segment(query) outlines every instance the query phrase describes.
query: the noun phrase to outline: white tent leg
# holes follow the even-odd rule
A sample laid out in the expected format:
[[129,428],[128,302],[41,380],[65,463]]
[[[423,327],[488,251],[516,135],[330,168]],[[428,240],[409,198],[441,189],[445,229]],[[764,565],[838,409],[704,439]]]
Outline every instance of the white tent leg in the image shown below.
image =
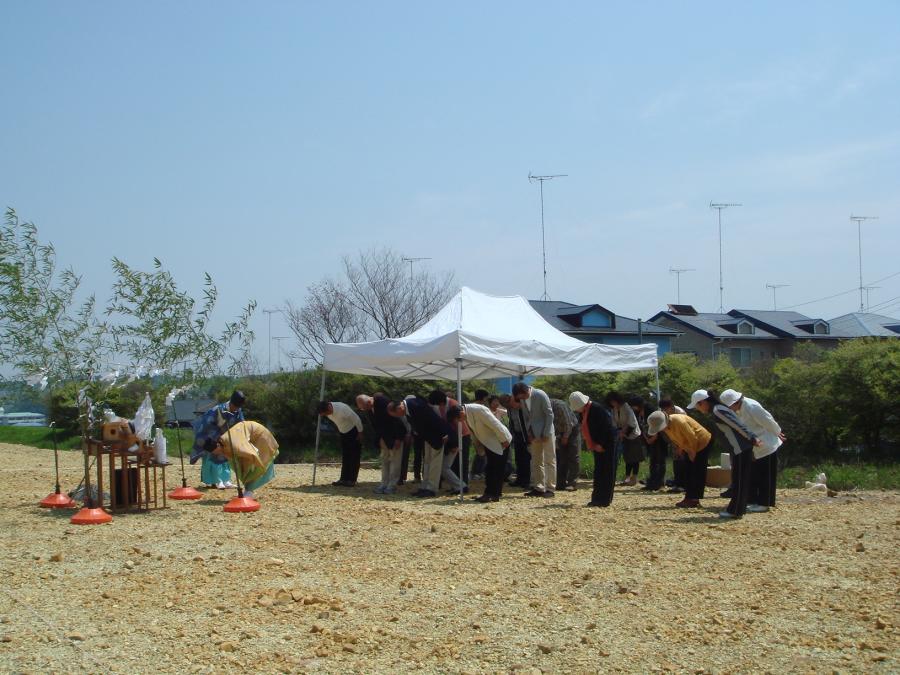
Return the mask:
[[[315,440],[314,461],[312,479],[312,485],[315,486],[316,481],[319,445],[320,441],[321,419],[317,413],[316,418],[316,431]],[[322,377],[319,400],[324,400],[326,377],[326,372],[323,366]]]
[[[460,419],[457,425],[459,456],[460,502],[464,501],[464,485],[462,480],[463,474],[463,462],[469,458],[463,458],[463,442],[462,421]],[[457,392],[456,390],[458,405],[462,406],[461,384],[461,358],[456,358]]]
[[659,403],[661,394],[660,390],[659,367],[658,362],[655,369],[656,383],[656,407],[659,408]]

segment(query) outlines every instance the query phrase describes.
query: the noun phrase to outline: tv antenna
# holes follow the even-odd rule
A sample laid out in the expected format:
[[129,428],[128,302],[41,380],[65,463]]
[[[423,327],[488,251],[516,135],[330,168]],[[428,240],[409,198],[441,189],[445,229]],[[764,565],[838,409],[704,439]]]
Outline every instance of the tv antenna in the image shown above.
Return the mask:
[[410,279],[412,282],[413,276],[413,264],[421,261],[430,260],[433,258],[427,257],[403,257],[400,259],[404,262],[408,262],[410,266]]
[[719,292],[720,298],[719,313],[724,313],[724,295],[723,272],[723,247],[722,214],[722,210],[731,207],[738,207],[743,205],[740,203],[718,203],[710,202],[709,208],[718,210],[718,225],[719,247]]
[[861,225],[863,221],[878,219],[878,216],[855,216],[851,214],[850,220],[856,222],[858,229],[858,249],[859,271],[860,312],[865,312],[865,307],[863,303],[863,295],[864,289],[862,271],[862,260],[861,237]]
[[773,310],[777,311],[777,303],[776,292],[778,288],[788,287],[790,284],[771,284],[767,283],[766,287],[772,289],[773,297]]
[[540,299],[545,300],[550,300],[547,290],[547,274],[546,251],[545,229],[544,220],[544,207],[543,186],[544,182],[561,177],[567,177],[567,174],[547,175],[533,175],[529,172],[528,178],[530,182],[539,182],[540,186],[541,214],[542,250],[543,268],[543,294]]
[[676,303],[681,305],[680,294],[680,278],[681,274],[693,271],[696,271],[695,268],[674,268],[670,266],[669,272],[676,275]]

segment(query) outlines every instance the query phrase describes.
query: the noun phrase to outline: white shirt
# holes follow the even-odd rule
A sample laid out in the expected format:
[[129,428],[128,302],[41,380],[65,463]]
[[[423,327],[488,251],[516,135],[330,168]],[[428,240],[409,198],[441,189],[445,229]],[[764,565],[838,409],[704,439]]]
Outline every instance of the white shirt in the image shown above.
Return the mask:
[[740,409],[736,413],[739,420],[761,440],[761,445],[753,448],[754,457],[758,459],[774,453],[782,444],[779,434],[781,433],[781,428],[770,413],[760,404],[755,400],[744,397]]
[[339,432],[342,434],[349,432],[355,426],[359,432],[363,432],[363,425],[361,420],[357,414],[347,404],[340,402],[331,402],[333,413],[327,416],[337,427]]
[[463,407],[465,411],[467,424],[472,434],[485,448],[498,455],[502,455],[504,451],[502,443],[511,443],[512,435],[506,426],[502,424],[488,407],[480,404],[465,404]]

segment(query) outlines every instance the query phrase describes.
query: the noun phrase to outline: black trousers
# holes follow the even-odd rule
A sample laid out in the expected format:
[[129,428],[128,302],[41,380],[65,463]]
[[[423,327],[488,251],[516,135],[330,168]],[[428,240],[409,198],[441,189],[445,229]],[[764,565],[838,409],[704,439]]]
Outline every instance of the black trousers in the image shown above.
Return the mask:
[[615,479],[615,464],[616,456],[611,448],[601,453],[597,452],[592,452],[594,459],[593,488],[591,499],[591,503],[603,506],[609,506],[613,499]]
[[509,448],[505,448],[503,455],[499,455],[486,448],[486,471],[484,495],[500,498],[502,494],[502,489],[505,469],[509,456]]
[[676,486],[686,490],[687,487],[690,461],[684,456],[679,457],[673,458],[673,481]]
[[354,427],[349,431],[340,435],[342,454],[342,461],[340,477],[340,481],[354,483],[357,481],[360,468],[361,452],[361,446],[358,436],[358,430]]
[[521,434],[513,432],[513,441],[515,458],[516,474],[517,476],[515,485],[523,487],[530,487],[530,470],[531,456],[528,450],[528,445],[527,438]]
[[640,462],[625,462],[625,477],[632,475],[637,476],[639,470]]
[[726,510],[736,517],[741,517],[745,514],[751,485],[753,456],[752,450],[745,450],[739,454],[734,455],[732,467],[732,474],[731,488],[733,493]]
[[775,507],[776,497],[777,465],[777,453],[773,453],[752,462],[750,486],[748,501],[763,506]]
[[646,483],[648,489],[658,490],[664,485],[666,466],[667,449],[665,443],[657,442],[647,445],[649,464],[649,474]]
[[698,500],[703,499],[705,492],[705,486],[709,452],[712,445],[712,439],[705,447],[697,453],[693,461],[688,460],[687,479],[687,484],[685,489],[686,499],[694,499]]

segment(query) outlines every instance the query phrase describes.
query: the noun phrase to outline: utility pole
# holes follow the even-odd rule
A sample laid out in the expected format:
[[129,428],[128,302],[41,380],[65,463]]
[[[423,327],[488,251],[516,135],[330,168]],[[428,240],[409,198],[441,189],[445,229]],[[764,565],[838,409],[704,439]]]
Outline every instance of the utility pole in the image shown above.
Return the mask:
[[427,257],[403,257],[400,259],[404,262],[408,262],[410,266],[410,282],[413,278],[413,263],[421,261],[430,260],[433,258]]
[[743,205],[739,203],[716,203],[710,202],[709,208],[718,210],[718,225],[719,247],[719,289],[720,300],[719,313],[724,313],[724,294],[723,271],[723,238],[722,221],[721,217],[723,209],[731,207],[738,207]]
[[[270,338],[278,343],[278,361],[279,371],[282,371],[280,357],[283,350],[280,345],[280,341],[292,339],[290,336],[278,336],[276,337]],[[293,364],[292,356],[291,358],[292,364]]]
[[547,273],[546,250],[545,228],[544,219],[544,207],[543,186],[544,182],[560,177],[567,177],[567,174],[547,175],[537,176],[529,173],[528,178],[530,182],[539,182],[540,186],[541,216],[542,249],[543,267],[543,294],[540,299],[543,300],[550,300],[547,289]]
[[693,271],[695,271],[695,268],[674,268],[670,266],[669,272],[676,275],[676,303],[681,305],[680,294],[680,278],[681,274]]
[[858,249],[859,271],[860,312],[865,312],[865,307],[863,301],[863,294],[864,290],[862,270],[861,228],[862,221],[878,219],[878,216],[855,216],[851,214],[850,220],[856,222],[858,229]]
[[283,315],[283,310],[279,309],[263,309],[262,311],[268,315],[268,351],[267,374],[271,373],[271,344],[272,340],[271,331],[271,315],[275,313],[282,313]]
[[772,289],[773,297],[773,310],[777,311],[777,303],[776,292],[778,288],[787,287],[790,285],[786,284],[771,284],[767,283],[766,287]]

